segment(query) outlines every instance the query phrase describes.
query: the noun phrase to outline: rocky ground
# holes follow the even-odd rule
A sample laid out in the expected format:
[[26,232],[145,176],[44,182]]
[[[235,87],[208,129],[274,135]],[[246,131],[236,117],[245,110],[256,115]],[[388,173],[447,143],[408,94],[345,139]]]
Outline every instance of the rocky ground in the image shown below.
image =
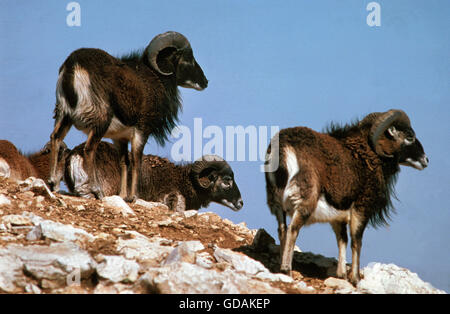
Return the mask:
[[293,277],[277,273],[279,248],[272,237],[263,230],[249,230],[245,223],[236,224],[211,212],[187,211],[183,213],[172,213],[165,205],[138,200],[135,204],[128,205],[118,197],[109,197],[100,201],[50,193],[41,180],[30,179],[17,183],[0,177],[0,292],[7,293],[242,293],[289,293],[312,294],[335,293],[442,293],[408,270],[391,264],[373,263],[363,270],[364,278],[356,289],[346,281],[334,278],[337,263],[335,259],[298,251],[294,252]]

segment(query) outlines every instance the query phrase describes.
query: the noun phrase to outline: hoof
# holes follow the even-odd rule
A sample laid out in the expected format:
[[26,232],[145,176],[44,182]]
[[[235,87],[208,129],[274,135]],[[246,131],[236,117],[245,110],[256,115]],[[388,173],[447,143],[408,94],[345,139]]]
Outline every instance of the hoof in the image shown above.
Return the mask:
[[336,276],[337,278],[347,280],[348,276],[347,278],[347,273],[345,272],[342,273],[338,272],[337,271]]
[[293,276],[292,275],[291,267],[290,267],[286,265],[282,265],[280,268],[280,272],[289,276]]
[[124,198],[123,198],[125,202],[129,203],[133,203],[137,200],[137,196],[136,195],[134,196],[128,196]]
[[360,280],[359,276],[350,276],[350,277],[348,281],[355,287],[357,287],[358,284]]
[[59,184],[50,179],[50,180],[47,181],[47,184],[50,190],[50,191],[55,192],[57,192],[59,189]]
[[102,189],[93,187],[93,188],[90,189],[92,194],[96,197],[95,198],[100,200],[104,198],[105,196]]

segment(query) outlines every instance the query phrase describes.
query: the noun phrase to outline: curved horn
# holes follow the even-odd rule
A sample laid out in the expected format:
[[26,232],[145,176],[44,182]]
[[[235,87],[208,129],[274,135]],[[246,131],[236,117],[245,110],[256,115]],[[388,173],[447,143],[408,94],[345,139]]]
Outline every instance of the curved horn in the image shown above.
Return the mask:
[[365,125],[372,125],[376,118],[382,114],[384,113],[378,112],[374,112],[369,114],[360,121],[358,125],[361,127]]
[[157,57],[160,51],[166,48],[171,47],[176,48],[177,50],[185,48],[190,47],[190,44],[186,37],[181,34],[173,31],[169,31],[158,35],[154,37],[147,47],[145,53],[147,56],[148,60],[153,68],[163,75],[170,75],[174,72],[165,72],[159,69],[157,62]]
[[202,171],[207,168],[212,167],[221,168],[228,164],[220,157],[216,155],[204,155],[193,163],[191,170],[193,175],[194,180],[203,188],[206,189],[210,187],[211,183],[200,180],[199,176]]
[[410,126],[410,122],[409,118],[404,111],[391,109],[391,110],[381,114],[374,118],[374,121],[370,131],[370,139],[374,147],[377,154],[386,157],[392,157],[392,155],[385,154],[381,149],[378,144],[379,137],[396,121],[401,121],[409,126]]

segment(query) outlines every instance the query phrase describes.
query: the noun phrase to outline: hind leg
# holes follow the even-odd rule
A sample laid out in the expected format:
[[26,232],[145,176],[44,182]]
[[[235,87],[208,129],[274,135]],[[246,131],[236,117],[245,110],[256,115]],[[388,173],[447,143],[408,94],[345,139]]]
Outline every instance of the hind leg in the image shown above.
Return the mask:
[[278,225],[278,235],[280,246],[280,256],[281,256],[285,241],[286,235],[287,226],[286,219],[286,214],[283,209],[281,202],[281,194],[283,192],[273,186],[273,182],[275,181],[270,179],[270,173],[268,176],[266,173],[266,187],[267,203],[272,214],[276,217]]
[[[282,273],[291,274],[293,254],[295,245],[300,229],[308,220],[310,216],[317,206],[319,188],[314,176],[307,171],[308,168],[300,168],[297,174],[289,181],[284,190],[283,195],[283,204],[284,212],[288,213],[293,216],[286,231],[286,237],[285,242],[282,248],[281,261],[281,265],[280,269]],[[304,180],[307,178],[311,180]]]
[[57,172],[58,156],[60,148],[61,143],[64,139],[70,129],[72,125],[72,121],[68,116],[64,116],[56,121],[54,129],[50,137],[51,143],[50,168],[50,176],[48,182],[51,191],[59,191],[60,187],[60,182],[58,178]]
[[284,244],[282,247],[281,262],[280,271],[291,276],[293,253],[295,244],[300,228],[304,225],[305,221],[304,217],[301,215],[300,211],[295,211],[286,232],[286,236]]
[[276,203],[270,203],[269,206],[271,211],[276,217],[278,225],[278,235],[280,246],[280,257],[282,254],[282,248],[284,247],[286,238],[287,227],[286,218],[286,214],[283,209],[281,205]]
[[347,279],[346,264],[346,249],[348,241],[347,230],[347,223],[343,222],[332,222],[331,225],[334,232],[335,233],[339,251],[339,255],[337,269],[337,277]]

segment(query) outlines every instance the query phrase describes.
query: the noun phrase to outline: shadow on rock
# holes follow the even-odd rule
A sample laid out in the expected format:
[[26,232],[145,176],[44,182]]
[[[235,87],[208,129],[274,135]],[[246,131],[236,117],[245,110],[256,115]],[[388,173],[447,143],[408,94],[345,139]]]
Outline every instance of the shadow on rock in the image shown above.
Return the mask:
[[[255,236],[252,244],[239,247],[233,250],[243,253],[252,258],[260,262],[273,273],[278,273],[280,268],[279,255],[280,250],[279,245],[275,245],[275,240],[263,229],[259,229]],[[299,272],[303,276],[320,279],[325,279],[336,274],[337,260],[333,258],[329,258],[309,252],[304,252],[294,251],[294,256],[291,270]]]

